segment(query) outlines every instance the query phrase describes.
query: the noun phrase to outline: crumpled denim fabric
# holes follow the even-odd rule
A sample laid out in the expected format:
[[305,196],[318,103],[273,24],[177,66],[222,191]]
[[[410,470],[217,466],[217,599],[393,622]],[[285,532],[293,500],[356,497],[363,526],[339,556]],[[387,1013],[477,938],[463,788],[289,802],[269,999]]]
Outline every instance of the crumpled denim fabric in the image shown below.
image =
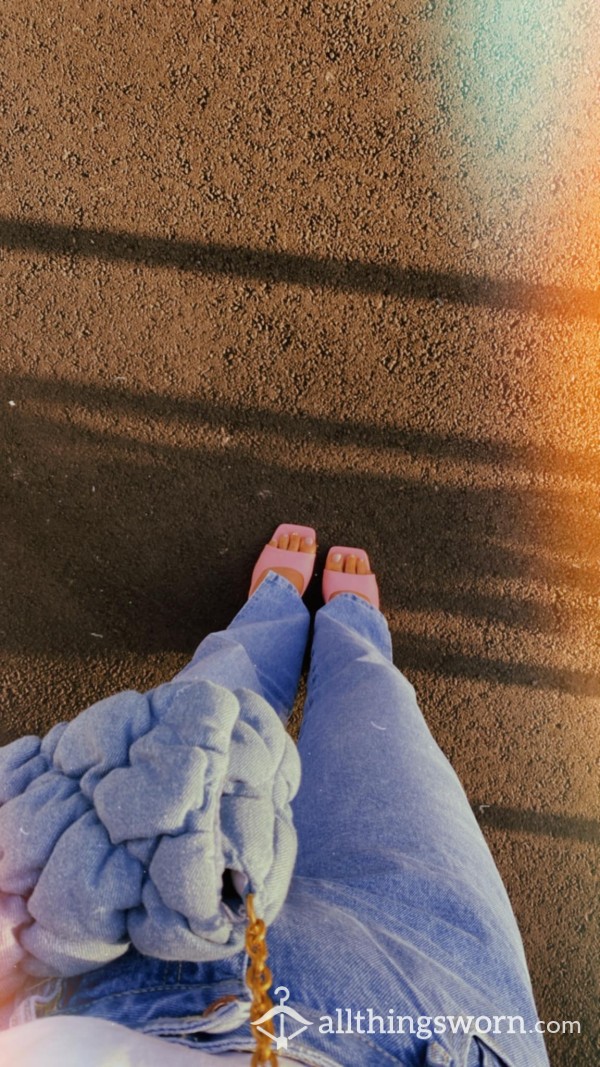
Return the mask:
[[[542,1036],[534,1031],[537,1014],[521,938],[504,886],[459,780],[430,733],[410,683],[393,664],[391,639],[384,616],[360,597],[342,593],[316,614],[306,701],[298,745],[303,777],[291,805],[299,844],[293,875],[283,907],[269,926],[267,940],[274,987],[285,986],[290,994],[287,1003],[310,1023],[290,1044],[288,1053],[315,1067],[379,1067],[383,1064],[426,1067],[549,1067]],[[99,1016],[209,1052],[253,1050],[254,1042],[246,977],[248,958],[243,949],[228,958],[199,963],[167,961],[142,955],[133,947],[122,957],[92,972],[30,993],[13,1010],[12,1025],[35,1017],[36,997],[53,997],[50,1013]],[[263,696],[285,720],[293,705],[309,630],[309,614],[293,585],[273,573],[265,580],[225,632],[207,638],[179,677],[249,688]],[[500,1034],[389,1032],[384,1023],[389,1016],[522,1016],[524,1030]],[[346,1013],[370,1010],[382,1017],[384,1027],[367,1034],[346,1026]],[[342,1010],[342,1032],[323,1032],[319,1020],[328,1014],[335,1021]]]
[[283,904],[291,877],[297,845],[290,804],[300,782],[300,763],[297,750],[272,706],[252,688],[230,688],[186,674],[145,694],[124,691],[91,706],[71,722],[57,724],[44,739],[27,735],[0,750],[0,999],[4,999],[27,976],[75,976],[119,958],[133,945],[140,953],[165,960],[204,961],[235,955],[244,943],[246,920],[241,898],[223,878],[225,870],[239,872],[264,920],[272,923]]

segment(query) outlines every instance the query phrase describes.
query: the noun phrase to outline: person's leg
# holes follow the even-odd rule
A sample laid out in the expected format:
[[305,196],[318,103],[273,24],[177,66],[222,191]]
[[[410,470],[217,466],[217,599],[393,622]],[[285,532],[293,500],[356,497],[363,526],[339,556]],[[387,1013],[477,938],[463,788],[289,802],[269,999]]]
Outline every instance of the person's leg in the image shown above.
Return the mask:
[[452,940],[456,926],[477,935],[483,923],[491,922],[525,966],[521,942],[506,891],[457,775],[435,742],[418,707],[414,688],[393,664],[391,639],[385,617],[364,599],[352,594],[337,595],[317,613],[305,709],[299,740],[302,769],[301,786],[292,806],[300,844],[295,874],[311,879],[323,879],[363,890],[392,914],[416,905],[412,918],[432,930],[436,914],[442,937]]
[[308,528],[284,524],[278,528],[260,556],[255,569],[249,599],[226,630],[211,634],[202,641],[189,664],[175,676],[174,681],[204,680],[225,686],[230,689],[249,688],[265,698],[285,722],[291,711],[299,682],[310,622],[309,614],[301,598],[301,593],[312,570],[316,551],[314,531]]
[[202,641],[189,664],[174,677],[173,681],[207,680],[225,686],[230,689],[249,688],[265,698],[285,722],[291,711],[298,686],[309,631],[310,615],[297,589],[287,578],[271,571],[264,579],[227,628],[209,635]]

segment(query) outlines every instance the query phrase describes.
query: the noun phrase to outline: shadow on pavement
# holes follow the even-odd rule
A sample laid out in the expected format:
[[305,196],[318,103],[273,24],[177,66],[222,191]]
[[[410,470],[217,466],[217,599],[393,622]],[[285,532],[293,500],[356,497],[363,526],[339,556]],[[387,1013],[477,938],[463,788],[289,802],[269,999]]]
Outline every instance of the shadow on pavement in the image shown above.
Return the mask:
[[[138,394],[125,389],[6,375],[2,390],[17,406],[2,405],[0,428],[6,461],[0,483],[0,506],[5,522],[4,553],[10,579],[4,599],[0,646],[15,652],[87,655],[97,651],[190,652],[205,633],[226,626],[245,598],[248,579],[259,546],[279,521],[310,521],[318,530],[322,548],[344,536],[347,543],[373,546],[385,610],[417,613],[430,611],[469,618],[483,628],[490,620],[541,645],[534,664],[475,650],[450,648],[436,635],[395,634],[395,656],[404,669],[589,695],[600,693],[600,680],[585,670],[559,668],[544,661],[544,635],[560,633],[560,607],[535,594],[535,586],[561,585],[590,596],[599,593],[600,575],[589,559],[600,535],[600,517],[563,524],[571,506],[567,472],[592,476],[586,457],[519,449],[479,441],[404,432],[363,424],[333,424],[324,420]],[[502,463],[508,471],[543,472],[537,484],[469,485],[420,480],[414,473],[414,456],[471,458],[484,466]],[[360,446],[374,471],[353,462],[332,468],[339,442]],[[286,442],[302,440],[306,458],[296,467],[286,462]],[[380,448],[392,453],[394,473],[384,473],[376,460]],[[562,488],[545,475],[562,471]]]
[[576,816],[568,816],[551,813],[521,810],[490,804],[482,804],[475,802],[471,805],[480,825],[503,830],[518,831],[559,838],[568,838],[583,842],[600,843],[600,823],[594,820]]
[[440,299],[454,303],[529,311],[545,315],[600,317],[600,292],[472,275],[465,275],[351,260],[339,260],[275,251],[142,235],[120,231],[108,231],[0,217],[0,246],[9,251],[23,250],[58,255],[134,263],[150,267],[168,267],[197,273],[236,276],[271,282],[330,288],[340,291],[382,294],[420,299]]

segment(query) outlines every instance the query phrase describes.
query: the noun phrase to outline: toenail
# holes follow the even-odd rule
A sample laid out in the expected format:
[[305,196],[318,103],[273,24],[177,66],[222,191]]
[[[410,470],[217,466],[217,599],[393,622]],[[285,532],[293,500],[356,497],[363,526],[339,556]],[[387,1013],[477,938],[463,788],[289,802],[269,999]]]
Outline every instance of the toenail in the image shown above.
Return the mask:
[[309,537],[304,538],[305,544],[310,545],[314,544],[314,538],[309,536]]
[[342,560],[342,555],[339,553],[334,553],[332,557],[332,561],[334,562],[338,562]]

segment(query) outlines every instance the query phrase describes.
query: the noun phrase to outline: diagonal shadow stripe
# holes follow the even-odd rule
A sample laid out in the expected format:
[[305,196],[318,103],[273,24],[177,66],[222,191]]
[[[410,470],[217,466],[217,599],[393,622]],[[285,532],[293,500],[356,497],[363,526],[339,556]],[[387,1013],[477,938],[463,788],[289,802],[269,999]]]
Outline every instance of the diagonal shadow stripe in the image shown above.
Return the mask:
[[526,689],[556,690],[580,697],[600,698],[600,677],[595,673],[579,669],[557,667],[546,664],[535,665],[523,662],[505,661],[497,658],[468,655],[460,652],[449,652],[444,643],[432,638],[427,639],[410,637],[394,632],[394,648],[395,660],[404,672],[423,671],[439,676],[473,680],[520,687]]
[[554,837],[568,838],[600,844],[600,823],[595,820],[579,816],[568,816],[550,813],[521,810],[479,802],[472,802],[472,808],[480,824],[497,829],[526,832]]
[[475,438],[446,433],[425,432],[396,426],[348,420],[338,422],[308,413],[296,414],[243,405],[234,406],[196,397],[172,397],[151,393],[141,394],[125,386],[100,386],[92,382],[73,382],[62,379],[6,372],[0,378],[0,389],[47,401],[66,402],[134,417],[147,416],[169,423],[186,420],[196,424],[200,421],[212,426],[230,426],[263,434],[278,433],[287,439],[304,440],[309,435],[325,445],[353,444],[374,450],[379,448],[403,450],[414,456],[429,456],[483,464],[508,466],[512,469],[590,479],[597,484],[600,472],[600,458],[597,451],[579,452],[527,443],[517,445],[480,436]]
[[0,246],[9,251],[26,250],[52,255],[64,255],[133,263],[200,273],[244,277],[264,281],[322,287],[346,292],[375,293],[414,299],[439,299],[458,304],[534,312],[545,315],[582,316],[600,319],[600,291],[544,285],[480,276],[422,270],[350,259],[332,259],[238,246],[161,238],[118,231],[109,231],[0,217]]

